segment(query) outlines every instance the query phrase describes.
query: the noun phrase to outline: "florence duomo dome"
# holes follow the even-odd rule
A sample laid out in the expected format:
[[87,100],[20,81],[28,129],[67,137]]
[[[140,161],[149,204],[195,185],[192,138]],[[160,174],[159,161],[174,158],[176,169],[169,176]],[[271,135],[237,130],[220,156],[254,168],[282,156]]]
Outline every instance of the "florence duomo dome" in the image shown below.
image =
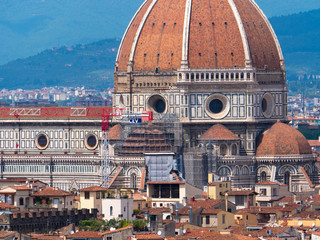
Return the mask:
[[[284,173],[289,170],[290,190],[304,189],[306,183],[297,179],[301,176],[300,163],[281,170],[281,166],[291,162],[285,157],[299,156],[301,162],[307,163],[310,175],[314,172],[314,157],[308,149],[300,154],[293,153],[279,157],[279,162],[275,165],[273,157],[277,157],[278,153],[263,155],[261,149],[266,145],[260,145],[258,155],[256,155],[260,135],[278,121],[287,122],[287,91],[284,58],[277,37],[268,20],[261,10],[253,0],[146,0],[138,10],[128,26],[120,45],[115,65],[113,106],[137,112],[148,110],[156,114],[174,114],[182,124],[183,132],[183,146],[180,153],[183,157],[186,180],[198,186],[205,185],[207,172],[214,172],[218,177],[231,179],[235,187],[253,187],[256,182],[263,179],[285,181]],[[222,133],[235,134],[235,138],[224,137]],[[296,185],[290,183],[296,178]]]

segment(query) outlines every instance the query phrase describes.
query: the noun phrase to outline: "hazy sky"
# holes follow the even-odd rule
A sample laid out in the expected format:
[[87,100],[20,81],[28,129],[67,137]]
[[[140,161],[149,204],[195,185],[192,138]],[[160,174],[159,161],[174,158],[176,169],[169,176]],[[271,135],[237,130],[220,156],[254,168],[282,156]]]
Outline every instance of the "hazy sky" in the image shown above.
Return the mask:
[[[143,1],[144,0],[0,0],[0,65],[15,59],[27,57],[38,53],[48,48],[55,47],[59,45],[68,45],[83,44],[107,38],[121,38],[124,31],[130,20]],[[257,2],[264,11],[268,17],[276,15],[284,15],[312,9],[320,8],[320,0],[257,0]]]

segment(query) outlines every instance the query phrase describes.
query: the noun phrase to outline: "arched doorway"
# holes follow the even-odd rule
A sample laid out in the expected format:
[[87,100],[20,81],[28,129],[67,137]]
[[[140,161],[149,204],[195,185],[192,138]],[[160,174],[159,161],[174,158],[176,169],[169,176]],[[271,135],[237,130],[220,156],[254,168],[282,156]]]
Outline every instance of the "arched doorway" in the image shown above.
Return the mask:
[[264,182],[267,181],[267,175],[265,171],[262,171],[260,175],[260,182]]
[[290,182],[291,178],[290,173],[289,171],[286,171],[284,175],[284,184],[286,184],[287,185],[289,190],[290,190]]
[[136,188],[137,186],[137,182],[136,184],[137,177],[136,173],[132,173],[130,177],[130,183],[131,187],[130,185],[131,188]]

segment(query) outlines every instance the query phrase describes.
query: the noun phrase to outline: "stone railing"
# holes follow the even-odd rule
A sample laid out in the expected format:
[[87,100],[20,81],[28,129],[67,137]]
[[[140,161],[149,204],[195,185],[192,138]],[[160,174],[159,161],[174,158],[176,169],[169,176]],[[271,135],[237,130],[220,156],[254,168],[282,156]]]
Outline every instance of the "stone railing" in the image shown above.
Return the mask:
[[256,77],[256,69],[252,69],[236,68],[231,69],[229,68],[223,69],[178,69],[177,74],[177,83],[182,82],[180,83],[187,82],[254,82]]

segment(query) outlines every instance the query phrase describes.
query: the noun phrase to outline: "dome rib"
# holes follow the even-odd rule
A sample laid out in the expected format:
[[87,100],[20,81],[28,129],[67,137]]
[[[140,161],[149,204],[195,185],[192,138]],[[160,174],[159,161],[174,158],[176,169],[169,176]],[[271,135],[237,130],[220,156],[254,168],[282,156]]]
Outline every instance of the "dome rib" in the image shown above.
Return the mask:
[[141,34],[141,32],[150,13],[155,5],[158,1],[159,0],[153,0],[151,4],[147,10],[139,26],[135,36],[133,40],[132,46],[129,59],[129,62],[133,62],[134,58],[135,52],[139,38]]
[[188,58],[189,40],[190,24],[191,18],[192,0],[186,0],[185,16],[184,21],[183,37],[182,54],[181,68],[188,68],[189,66],[189,61],[188,63],[189,58]]
[[117,66],[119,71],[127,71],[127,66],[130,54],[130,52],[132,48],[132,43],[137,31],[137,27],[140,23],[140,22],[148,8],[149,7],[152,0],[146,0],[139,9],[136,13],[134,17],[132,18],[131,22],[128,26],[127,30],[121,42],[122,42],[119,48],[118,53],[118,58],[116,62],[116,68]]
[[120,43],[118,53],[117,51],[116,61],[118,64],[119,60],[119,57],[123,44],[124,41],[133,22],[136,18],[139,12],[140,13],[141,11],[148,1],[149,0],[145,0],[144,2],[139,8],[136,12],[135,15],[134,15],[126,29],[126,30],[122,38]]
[[236,19],[242,40],[245,56],[245,66],[248,67],[252,67],[252,61],[251,59],[249,45],[247,37],[243,24],[241,17],[235,4],[233,0],[228,0],[229,4],[230,5]]
[[261,9],[260,8],[256,3],[255,1],[250,0],[250,1],[256,9],[260,14],[263,19],[268,27],[272,35],[277,48],[280,60],[280,64],[283,71],[285,70],[285,64],[283,55],[282,50],[280,46],[280,44],[272,26],[271,25],[268,19]]

